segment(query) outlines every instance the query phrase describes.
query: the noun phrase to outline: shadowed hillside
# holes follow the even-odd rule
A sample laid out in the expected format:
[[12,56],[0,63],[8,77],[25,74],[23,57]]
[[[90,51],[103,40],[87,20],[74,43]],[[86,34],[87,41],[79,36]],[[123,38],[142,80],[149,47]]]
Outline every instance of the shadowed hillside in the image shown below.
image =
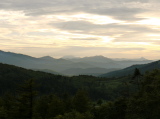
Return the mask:
[[156,61],[151,63],[139,65],[134,65],[121,70],[110,72],[99,76],[106,77],[118,77],[132,75],[136,67],[137,68],[144,74],[146,71],[150,71],[154,69],[160,69],[160,61]]

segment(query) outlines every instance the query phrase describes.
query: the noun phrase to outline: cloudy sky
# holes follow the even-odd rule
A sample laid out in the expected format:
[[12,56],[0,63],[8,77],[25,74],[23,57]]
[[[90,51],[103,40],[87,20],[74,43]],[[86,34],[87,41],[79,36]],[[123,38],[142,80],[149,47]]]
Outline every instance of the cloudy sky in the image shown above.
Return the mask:
[[150,59],[160,59],[160,1],[158,0],[0,0],[0,50],[26,54],[37,57],[48,55],[55,57],[59,57],[67,55],[72,55],[81,57],[86,56],[103,55],[107,57],[114,58],[133,58],[144,57]]

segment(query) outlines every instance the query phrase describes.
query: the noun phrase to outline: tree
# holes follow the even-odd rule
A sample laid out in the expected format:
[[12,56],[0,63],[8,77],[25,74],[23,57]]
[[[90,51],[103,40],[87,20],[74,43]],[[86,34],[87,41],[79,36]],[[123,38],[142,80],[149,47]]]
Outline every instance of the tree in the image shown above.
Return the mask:
[[6,114],[7,116],[6,111],[4,107],[4,102],[2,98],[0,98],[0,119],[7,119]]
[[35,110],[36,116],[36,117],[40,117],[42,119],[46,119],[47,118],[48,110],[48,106],[50,105],[48,105],[50,102],[49,96],[41,96],[40,98],[36,100]]
[[76,94],[73,99],[73,103],[75,110],[81,113],[83,113],[87,111],[87,109],[88,111],[90,107],[89,102],[89,98],[86,93],[85,91],[81,90],[79,90]]
[[133,83],[134,83],[138,86],[138,90],[140,90],[141,81],[140,81],[142,76],[138,68],[135,68],[134,73],[132,77],[132,79]]
[[63,115],[59,115],[53,119],[92,119],[95,117],[89,112],[82,113],[75,111],[71,111],[73,112],[66,113]]
[[140,91],[134,96],[131,98],[130,99],[128,103],[127,114],[127,119],[159,119],[160,115],[159,111],[160,109],[160,76],[160,70],[155,70],[149,73],[145,74],[142,87]]
[[61,100],[58,96],[54,95],[51,95],[51,100],[52,101],[48,102],[48,116],[49,118],[54,117],[58,115],[60,115],[64,114],[65,108],[64,104],[62,100],[62,98]]
[[34,106],[33,104],[34,98],[37,93],[34,88],[35,88],[35,84],[33,79],[28,79],[30,80],[26,80],[23,85],[21,85],[17,91],[18,95],[17,100],[17,108],[18,106],[17,115],[17,119],[33,119],[33,110]]
[[15,118],[17,108],[16,103],[16,101],[15,96],[11,95],[13,94],[7,93],[2,97],[4,98],[1,98],[0,103],[0,107],[1,107],[0,111],[1,115],[0,113],[0,119],[15,119],[14,116]]
[[103,104],[99,107],[95,108],[94,113],[96,119],[124,119],[125,117],[125,115],[126,111],[125,111],[127,107],[126,104],[126,99],[122,98],[121,98],[119,99],[118,99],[115,101],[108,102],[104,104]]

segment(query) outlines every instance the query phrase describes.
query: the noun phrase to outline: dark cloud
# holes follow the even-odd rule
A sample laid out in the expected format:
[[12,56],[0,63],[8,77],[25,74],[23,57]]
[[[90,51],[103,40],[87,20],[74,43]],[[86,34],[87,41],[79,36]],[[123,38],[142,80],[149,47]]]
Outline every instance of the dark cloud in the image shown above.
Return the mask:
[[[139,18],[134,15],[147,11],[145,9],[137,6],[141,4],[141,3],[145,3],[149,1],[147,0],[133,0],[135,1],[127,0],[97,0],[72,0],[2,0],[0,4],[0,8],[3,9],[16,10],[20,10],[24,11],[26,15],[30,15],[34,16],[37,15],[56,14],[69,14],[80,12],[90,13],[94,14],[103,15],[107,15],[113,17],[117,19],[128,21],[129,20],[130,21],[143,19],[144,18]],[[131,5],[127,7],[127,3],[134,3],[134,5],[137,4],[136,8]]]
[[142,13],[146,11],[145,9],[135,8],[129,8],[125,6],[121,7],[113,8],[106,8],[108,7],[104,8],[90,9],[89,8],[89,12],[95,14],[105,15],[113,17],[113,18],[125,21],[135,21],[144,19],[145,18],[140,18],[136,17],[137,14]]
[[[110,54],[110,56],[118,57],[127,56],[136,57],[137,54],[133,54],[136,52],[140,55],[151,50],[153,46],[157,46],[153,49],[158,49],[158,45],[160,45],[160,37],[148,36],[150,34],[159,34],[160,30],[156,29],[151,29],[155,26],[139,24],[129,24],[146,18],[160,15],[159,10],[160,0],[1,0],[0,4],[0,8],[2,15],[6,13],[2,11],[11,11],[6,14],[7,17],[3,19],[3,16],[1,16],[0,26],[2,32],[0,38],[1,46],[5,48],[10,49],[24,53],[28,53],[35,56],[39,56],[43,54],[51,54],[57,56],[62,56],[68,53],[78,56],[102,54]],[[84,14],[90,14],[97,15],[108,16],[116,20],[125,21],[122,23],[103,24],[98,24],[90,22],[89,18],[77,19],[78,21],[61,22],[66,19],[58,19],[58,15],[62,15],[65,18],[66,15],[71,21],[72,17],[68,15],[79,14]],[[88,47],[93,45],[91,44],[86,44],[86,47],[74,46],[64,47],[69,44],[74,45],[82,45],[81,42],[93,41],[93,43],[98,43],[97,46],[99,46],[102,42],[97,41],[103,36],[109,36],[114,40],[108,42],[104,42],[103,46],[109,46],[107,47]],[[135,47],[129,46],[134,42],[146,42],[152,44],[152,47],[149,46],[147,49],[143,48],[144,45],[140,45]],[[71,40],[58,41],[54,43],[54,38],[60,37],[60,40],[62,35],[66,35],[66,38]],[[54,22],[48,24],[51,20],[51,18],[47,19],[46,15],[57,15],[57,19],[52,21]],[[48,43],[45,36],[51,36],[54,35],[53,39],[50,37],[50,41],[53,40],[53,44],[52,42]],[[28,17],[25,17],[21,14],[17,14],[17,12],[12,14],[12,11],[21,11]],[[38,29],[49,29],[48,31],[40,33]],[[82,38],[84,34],[90,38]],[[72,40],[77,40],[76,43],[69,42]],[[51,30],[52,28],[57,30],[52,32]],[[69,35],[64,33],[69,32]],[[45,43],[40,41],[44,40]],[[27,31],[31,29],[31,32]],[[113,44],[110,47],[109,44]],[[122,48],[117,48],[117,46],[118,46]],[[75,37],[80,37],[78,38],[72,38]],[[40,38],[34,36],[39,36]],[[119,44],[124,44],[121,46]],[[158,56],[156,52],[156,57]],[[11,17],[9,16],[11,13]],[[75,20],[76,18],[72,18]],[[35,42],[33,41],[38,40]],[[124,48],[129,47],[131,48]]]
[[113,40],[115,42],[148,42],[150,41],[150,37],[146,35],[151,34],[159,34],[160,31],[157,29],[152,29],[148,26],[141,25],[135,24],[116,24],[118,23],[102,25],[98,24],[94,24],[89,22],[83,21],[71,21],[67,22],[63,22],[51,24],[49,24],[56,28],[61,30],[65,30],[70,32],[73,33],[85,34],[101,36],[109,36],[113,37],[120,34],[121,35]]
[[[101,29],[106,30],[104,29],[108,30],[109,33],[110,29],[115,30],[116,33],[118,29],[119,30],[125,30],[129,31],[127,30],[138,31],[136,30],[143,32],[157,32],[155,31],[159,32],[158,30],[149,28],[150,27],[136,24],[120,24],[116,23],[108,24],[95,24],[90,22],[84,21],[70,21],[66,22],[64,22],[52,23],[48,24],[51,25],[54,27],[59,29],[73,31],[71,30],[75,31],[73,30],[79,30],[79,31],[83,30],[84,32],[93,30],[94,31],[95,29],[99,29],[99,30]],[[124,32],[126,31],[121,31]]]
[[77,0],[2,0],[0,4],[2,10],[3,9],[19,9],[24,10],[29,9],[27,10],[32,9],[49,8],[53,7],[52,8],[56,7],[58,8],[59,6],[59,9],[66,8],[68,7],[69,8],[77,7],[78,9],[83,8],[87,8],[89,7],[94,8],[101,7],[105,6],[110,7],[111,3],[112,4],[115,6],[120,6],[120,4],[128,3],[132,2],[139,3],[145,3],[150,1],[148,0],[133,0],[135,1],[127,0],[106,0],[108,1],[104,0],[98,0],[100,1],[94,0],[79,0],[81,1]]
[[81,30],[79,31],[83,30],[81,31],[86,30],[91,30],[95,28],[99,28],[104,26],[103,25],[99,25],[93,24],[89,22],[85,21],[67,21],[69,22],[64,22],[52,23],[54,24],[50,23],[50,25],[52,25],[54,27],[65,30]]

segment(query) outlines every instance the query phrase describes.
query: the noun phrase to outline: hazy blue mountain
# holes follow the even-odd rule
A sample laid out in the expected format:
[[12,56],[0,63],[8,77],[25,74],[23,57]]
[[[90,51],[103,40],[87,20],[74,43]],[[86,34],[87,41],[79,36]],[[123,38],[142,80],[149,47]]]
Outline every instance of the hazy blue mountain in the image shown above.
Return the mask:
[[52,57],[48,56],[43,56],[45,57],[40,57],[39,59],[52,61],[54,61],[57,60]]
[[109,69],[94,67],[96,68],[88,68],[84,69],[80,68],[73,68],[62,71],[61,73],[67,75],[90,75],[97,76],[101,74],[105,74],[103,73],[114,71],[119,69]]
[[72,64],[73,62],[65,59],[59,58],[61,59],[56,59],[52,57],[48,56],[45,56],[38,59],[46,60],[45,61],[54,63],[54,62],[58,64],[60,63],[61,64]]
[[119,61],[145,61],[149,60],[143,57],[135,59],[120,58],[112,58],[112,60]]
[[[8,52],[0,51],[0,62],[3,63],[12,64],[18,66],[20,66],[28,68],[33,64],[37,62],[38,59],[33,57],[21,54],[19,54]],[[29,63],[33,62],[32,63],[32,64]]]
[[121,70],[110,72],[99,76],[106,77],[119,77],[123,76],[132,75],[134,72],[135,68],[138,68],[142,74],[146,72],[146,71],[150,71],[154,69],[160,69],[160,60],[158,61],[152,62],[147,64],[135,65],[125,68]]
[[48,73],[55,74],[64,75],[62,74],[52,70],[46,69],[31,69],[35,71],[40,71]]
[[116,61],[117,64],[121,64],[121,68],[125,68],[128,67],[132,65],[145,64],[153,62],[152,60],[145,60],[141,61],[133,60],[125,60],[121,61]]
[[124,59],[124,58],[116,60],[117,59],[112,59],[102,56],[94,56],[90,57],[79,58],[73,59],[67,59],[73,62],[81,62],[86,63],[88,64],[96,66],[94,67],[99,67],[108,69],[113,68],[118,68],[120,69],[128,67],[135,64],[144,64],[152,62],[151,60],[148,60],[144,58],[140,58],[133,60],[135,59]]
[[30,69],[38,69],[42,70],[45,69],[52,70],[56,72],[61,72],[59,71],[65,70],[71,68],[89,68],[93,67],[92,65],[81,62],[79,63],[75,62],[77,63],[64,59],[60,58],[61,59],[56,59],[49,56],[42,57],[40,58],[36,58],[29,56],[21,54],[14,53],[8,52],[0,51],[0,62],[3,63],[14,65],[25,68]]
[[[94,69],[96,70],[94,71],[89,73],[97,73],[95,72],[98,67],[99,68],[103,68],[105,72],[102,71],[102,69],[100,71],[103,73],[108,73],[107,72],[105,69],[109,70],[116,69],[120,69],[125,68],[134,64],[143,64],[151,62],[150,60],[137,61],[128,60],[116,61],[112,59],[102,56],[96,56],[80,58],[63,59],[64,58],[56,59],[55,58],[48,56],[46,56],[38,58],[33,57],[21,54],[20,54],[9,52],[0,51],[0,62],[3,63],[14,65],[25,68],[30,69],[37,69],[42,70],[46,69],[47,70],[51,70],[59,73],[68,72],[71,70],[69,69],[79,69],[78,74],[82,72],[88,74],[88,68],[90,68]],[[74,73],[72,74],[76,74],[78,73]],[[98,70],[97,71],[99,74]],[[81,68],[81,72],[80,70]]]
[[80,63],[85,63],[90,65],[94,67],[92,68],[96,67],[108,69],[112,68],[110,69],[117,68],[115,69],[119,68],[117,69],[122,68],[124,67],[120,65],[122,64],[120,64],[113,60],[109,58],[102,56],[93,56],[91,57],[78,58],[68,59],[69,60],[73,62],[79,63],[82,62]]
[[70,59],[71,61],[78,62],[89,62],[87,61],[92,62],[97,62],[106,63],[115,61],[111,59],[103,56],[93,56],[89,57],[77,58],[75,58]]

